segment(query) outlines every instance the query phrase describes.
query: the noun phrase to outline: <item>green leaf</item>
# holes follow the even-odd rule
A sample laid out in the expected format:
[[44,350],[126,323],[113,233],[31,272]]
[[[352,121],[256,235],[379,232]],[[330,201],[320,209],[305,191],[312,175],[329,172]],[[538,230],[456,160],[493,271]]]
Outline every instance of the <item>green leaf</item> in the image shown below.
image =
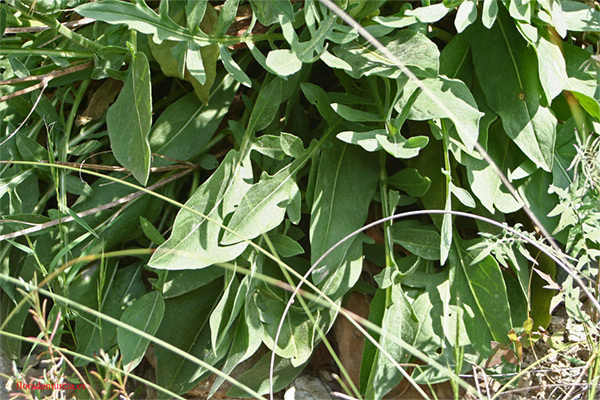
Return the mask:
[[227,271],[226,276],[226,284],[221,298],[214,308],[210,316],[209,321],[211,336],[211,345],[214,354],[217,354],[222,346],[229,347],[229,340],[233,339],[230,329],[241,310],[247,294],[249,277],[245,277],[241,284],[233,271]]
[[475,202],[470,193],[465,189],[457,186],[450,182],[450,192],[464,205],[470,208],[475,208],[476,206]]
[[294,21],[294,12],[291,4],[289,0],[267,1],[259,0],[252,0],[250,3],[256,17],[261,24],[265,26],[269,26],[277,22],[278,22],[280,15],[291,21]]
[[471,86],[473,71],[473,67],[470,54],[470,47],[464,39],[462,35],[456,35],[443,49],[440,56],[440,74],[445,75],[449,78],[462,80],[469,87]]
[[236,17],[238,8],[239,0],[226,0],[223,5],[219,14],[219,18],[218,25],[215,35],[218,36],[224,35],[228,29],[234,21]]
[[379,122],[384,121],[384,117],[376,114],[360,110],[355,109],[342,104],[332,103],[331,106],[335,112],[343,118],[348,121],[357,122]]
[[446,6],[447,5],[442,3],[432,5],[423,7],[419,7],[413,10],[406,11],[406,16],[412,16],[416,18],[423,23],[433,23],[438,21],[448,14],[451,10],[451,8]]
[[299,71],[302,67],[302,62],[297,57],[295,53],[287,49],[279,49],[275,50],[271,50],[267,55],[265,64],[280,76],[285,77],[292,75]]
[[[271,354],[267,353],[248,370],[238,377],[238,381],[249,387],[251,389],[262,395],[268,393],[270,389],[269,377]],[[304,369],[305,365],[293,366],[289,358],[275,357],[273,390],[278,391],[282,390],[292,382],[300,372]],[[226,395],[234,398],[239,397],[248,397],[249,395],[243,390],[236,386],[232,386]]]
[[273,120],[277,114],[283,97],[282,88],[283,90],[282,81],[280,78],[275,78],[268,83],[260,91],[248,123],[248,129],[254,131],[261,131],[267,127]]
[[296,241],[288,236],[282,234],[274,233],[270,233],[269,237],[278,254],[283,258],[292,257],[296,255],[302,254],[305,252],[302,246]]
[[250,79],[247,75],[233,59],[226,46],[220,44],[219,51],[223,65],[228,72],[240,83],[247,87],[252,87],[252,83]]
[[188,48],[186,52],[185,63],[187,69],[192,77],[198,81],[200,85],[204,85],[207,80],[207,76],[206,72],[201,55],[201,49],[198,45],[194,43],[190,43]]
[[[228,111],[238,85],[230,76],[225,75],[211,93],[210,104],[203,104],[194,93],[189,93],[166,108],[154,124],[151,131],[149,140],[152,152],[176,159],[183,160],[189,160],[199,155],[217,130],[222,119]],[[174,162],[159,157],[154,157],[154,166],[163,166]]]
[[212,266],[207,268],[192,270],[168,270],[163,287],[163,296],[165,299],[180,296],[190,292],[200,287],[208,284],[218,278],[224,275],[225,269],[218,266]]
[[[141,266],[133,265],[128,267],[120,269],[111,268],[103,271],[104,277],[100,276],[100,268],[96,269],[91,277],[80,276],[70,287],[69,297],[81,304],[88,306],[114,318],[119,319],[125,310],[132,305],[135,300],[145,294],[146,290],[141,279]],[[75,335],[77,342],[77,352],[84,355],[90,356],[102,349],[106,351],[116,343],[117,337],[117,326],[98,318],[83,314],[76,319]],[[76,365],[83,365],[88,364],[86,360],[76,359]],[[99,287],[100,283],[106,279],[106,287]]]
[[547,30],[541,28],[537,28],[520,22],[517,26],[524,37],[533,47],[537,54],[538,62],[539,78],[547,100],[550,102],[564,90],[569,88],[569,82],[567,74],[565,59],[560,46],[552,41],[553,40]]
[[483,6],[482,17],[482,22],[485,27],[489,29],[492,27],[496,20],[498,9],[497,0],[484,0]]
[[[497,263],[490,255],[475,265],[471,265],[472,260],[477,256],[477,252],[466,252],[464,245],[469,246],[472,242],[463,243],[460,239],[456,238],[454,242],[457,253],[453,263],[457,269],[457,276],[462,274],[464,280],[459,284],[463,287],[457,288],[458,296],[463,293],[466,304],[471,306],[476,304],[477,310],[474,316],[480,313],[484,319],[470,320],[471,324],[484,325],[490,330],[493,340],[503,343],[507,341],[507,334],[512,327],[512,322],[506,286],[500,268]],[[480,352],[483,356],[487,356],[482,347],[489,348],[490,344],[483,341],[486,335],[475,336],[480,329],[474,329],[472,325],[466,327],[473,344],[480,343]],[[467,300],[471,295],[475,304]],[[464,292],[469,291],[469,296]]]
[[[419,326],[418,320],[400,284],[395,284],[384,290],[378,289],[371,305],[371,312],[368,319],[381,327],[382,335],[374,335],[380,345],[397,363],[402,364],[409,361],[410,355],[398,344],[388,337],[399,337],[405,342],[412,346],[418,336]],[[370,342],[365,342],[360,374],[361,388],[365,389],[365,398],[372,399],[380,399],[401,382],[404,376],[390,361],[385,355]]]
[[[280,319],[286,304],[285,298],[269,295],[261,291],[255,297],[255,306],[258,310],[264,331],[263,343],[271,350],[275,349],[277,356],[288,358],[293,366],[299,366],[305,363],[310,357],[318,339],[318,333],[310,317],[303,312],[292,309],[287,313],[276,348],[274,342]],[[326,332],[333,322],[336,310],[322,309],[312,313],[313,317],[322,330]]]
[[[486,209],[493,213],[497,209],[504,213],[511,213],[521,208],[520,204],[516,201],[503,185],[495,170],[485,162],[481,162],[477,165],[467,166],[467,175],[472,192],[480,201]],[[509,170],[517,167],[520,163],[520,155],[514,145],[502,131],[497,123],[491,126],[488,142],[488,153],[500,169],[505,173]]]
[[400,221],[393,224],[391,229],[392,235],[392,241],[399,244],[410,252],[426,260],[440,260],[440,235],[436,229],[431,225],[420,226],[413,221]]
[[600,31],[600,12],[597,10],[584,3],[576,1],[560,1],[560,4],[565,21],[567,30],[571,31],[588,32],[596,32]]
[[120,164],[131,171],[136,180],[144,186],[147,182],[150,170],[150,146],[147,138],[152,122],[152,112],[150,70],[147,58],[144,53],[136,53],[133,57],[127,78],[116,101],[108,110],[106,120],[112,150],[115,157]]
[[[225,363],[221,369],[226,374],[230,375],[231,373],[238,364],[247,359],[256,352],[262,343],[262,334],[263,336],[262,326],[257,315],[255,317],[256,311],[244,312],[241,318],[239,318],[232,342],[231,348],[226,358]],[[224,381],[224,378],[217,376],[209,393],[209,398],[213,395]],[[245,303],[247,308],[252,303]]]
[[[121,316],[121,321],[150,335],[154,335],[158,329],[162,320],[165,306],[160,292],[153,291],[137,299]],[[121,327],[117,329],[117,338],[123,359],[122,363],[132,370],[140,363],[150,342],[149,340],[141,337],[136,334]]]
[[187,27],[190,32],[194,34],[198,32],[201,23],[205,13],[207,5],[207,0],[187,0],[186,7],[186,15]]
[[143,231],[147,238],[151,240],[154,244],[160,245],[165,242],[164,238],[152,223],[142,216],[140,216],[139,220]]
[[406,159],[416,157],[421,149],[425,147],[429,142],[429,138],[425,136],[418,136],[407,139],[403,137],[399,132],[394,135],[388,134],[386,130],[382,129],[371,130],[373,131],[362,132],[348,131],[340,132],[336,137],[344,142],[361,146],[365,151],[374,152],[383,149],[392,155],[396,158],[401,158]]
[[282,169],[272,176],[264,174],[259,182],[251,187],[241,200],[228,225],[229,231],[225,234],[222,243],[226,245],[236,243],[243,239],[252,239],[263,233],[270,231],[282,222],[291,193],[295,192],[296,183],[295,176],[308,160],[315,150],[315,145],[311,150]]
[[[379,39],[383,45],[406,66],[420,77],[430,77],[437,76],[439,65],[439,51],[436,45],[424,35],[410,30],[401,30],[392,38],[384,37]],[[402,74],[394,61],[389,60],[378,51],[364,44],[354,41],[347,44],[336,46],[333,50],[335,55],[352,66],[352,71],[347,73],[354,78],[359,78],[363,76],[376,75],[393,79],[399,78]]]
[[549,171],[552,165],[557,121],[551,111],[540,102],[544,95],[538,77],[537,61],[534,53],[521,38],[515,27],[503,11],[500,11],[496,25],[488,30],[478,23],[474,24],[465,31],[465,36],[471,47],[475,70],[489,107],[500,116],[505,131],[523,152],[539,167]]
[[460,5],[458,9],[454,23],[458,33],[460,33],[467,27],[473,23],[477,18],[477,5],[476,1],[472,0],[464,0]]
[[[199,99],[204,103],[208,103],[210,95],[210,90],[215,80],[216,74],[216,65],[219,55],[219,46],[215,43],[200,44],[191,40],[180,41],[174,40],[166,40],[162,43],[153,41],[148,37],[147,43],[154,58],[159,64],[165,75],[183,79],[191,83]],[[208,4],[204,17],[200,26],[203,31],[209,34],[213,33],[217,27],[218,17],[213,7]],[[183,8],[177,16],[179,22],[184,23]]]
[[406,168],[387,178],[387,182],[390,186],[404,191],[411,196],[416,197],[422,197],[429,190],[431,183],[430,179],[421,175],[417,169],[413,168]]
[[[210,328],[208,324],[208,318],[222,291],[222,283],[218,280],[184,295],[166,300],[164,316],[156,335],[160,339],[165,340],[182,350],[204,361],[209,364],[214,365],[226,355],[222,353],[217,355],[212,352],[210,337]],[[193,388],[202,377],[206,375],[207,370],[200,366],[170,351],[159,346],[154,349],[157,361],[156,378],[158,384],[178,394],[182,394]]]
[[[420,82],[438,100],[434,103],[425,91],[421,91],[418,95],[408,114],[408,119],[424,121],[436,118],[448,118],[452,120],[462,141],[468,150],[472,150],[479,134],[479,121],[483,114],[478,109],[477,104],[466,85],[462,81],[441,76],[436,79],[424,79]],[[402,96],[396,105],[396,110],[401,112],[408,102],[412,94],[418,88],[412,80],[405,85]],[[443,104],[444,108],[438,104]]]
[[[314,202],[312,206],[310,227],[311,263],[315,262],[332,246],[344,237],[362,226],[366,219],[369,205],[374,194],[378,180],[378,165],[375,155],[367,153],[356,147],[335,141],[333,147],[322,151],[319,162],[319,166],[315,183]],[[318,285],[331,272],[336,270],[347,253],[353,241],[347,241],[341,245],[323,260],[313,273],[313,281]]]
[[245,241],[232,246],[221,246],[219,242],[222,229],[218,224],[223,224],[225,216],[231,212],[248,189],[250,185],[245,181],[251,178],[252,171],[248,160],[244,160],[238,165],[238,153],[232,149],[227,155],[219,167],[204,184],[200,186],[187,202],[186,206],[209,217],[211,221],[182,208],[175,220],[171,237],[156,250],[148,264],[151,268],[164,269],[192,269],[203,268],[216,263],[225,262],[233,259],[240,255],[248,245]]
[[209,44],[208,37],[202,33],[191,34],[190,32],[178,25],[172,20],[163,16],[159,16],[142,1],[137,1],[133,3],[115,0],[103,0],[105,1],[94,2],[81,5],[74,10],[82,16],[105,22],[111,24],[126,24],[129,28],[145,34],[153,35],[154,42],[159,43],[164,40],[183,41],[194,41],[201,45],[205,46]]

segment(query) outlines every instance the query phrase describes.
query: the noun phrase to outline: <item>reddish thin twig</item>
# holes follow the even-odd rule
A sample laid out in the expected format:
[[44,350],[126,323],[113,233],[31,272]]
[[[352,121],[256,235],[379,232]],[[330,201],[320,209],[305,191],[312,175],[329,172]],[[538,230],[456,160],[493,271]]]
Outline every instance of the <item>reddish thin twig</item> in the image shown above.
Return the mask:
[[93,61],[75,65],[59,70],[55,70],[45,74],[16,78],[0,81],[0,86],[5,85],[12,85],[14,84],[32,81],[40,81],[39,83],[32,86],[13,93],[8,94],[4,96],[0,96],[0,102],[2,102],[38,89],[48,84],[52,79],[86,69],[93,66]]

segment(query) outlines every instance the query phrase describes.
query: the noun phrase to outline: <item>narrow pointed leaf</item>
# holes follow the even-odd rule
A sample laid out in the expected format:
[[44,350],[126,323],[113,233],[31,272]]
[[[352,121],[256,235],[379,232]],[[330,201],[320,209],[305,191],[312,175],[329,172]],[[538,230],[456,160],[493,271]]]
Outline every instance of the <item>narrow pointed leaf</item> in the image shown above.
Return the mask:
[[150,146],[148,140],[152,119],[150,72],[148,61],[144,53],[136,53],[133,57],[127,78],[116,101],[109,109],[107,115],[107,127],[114,156],[120,164],[131,171],[136,180],[144,186],[147,182],[150,170]]

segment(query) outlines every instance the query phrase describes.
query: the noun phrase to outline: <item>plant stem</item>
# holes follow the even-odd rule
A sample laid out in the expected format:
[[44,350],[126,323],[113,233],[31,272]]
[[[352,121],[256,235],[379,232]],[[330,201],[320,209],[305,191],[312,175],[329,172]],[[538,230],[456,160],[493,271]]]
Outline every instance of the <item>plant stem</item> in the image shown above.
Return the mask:
[[62,24],[55,18],[50,16],[46,16],[34,11],[26,6],[19,0],[14,3],[13,7],[25,14],[51,28],[56,30],[59,33],[68,39],[90,50],[94,51],[98,50],[103,46],[77,33],[72,31]]

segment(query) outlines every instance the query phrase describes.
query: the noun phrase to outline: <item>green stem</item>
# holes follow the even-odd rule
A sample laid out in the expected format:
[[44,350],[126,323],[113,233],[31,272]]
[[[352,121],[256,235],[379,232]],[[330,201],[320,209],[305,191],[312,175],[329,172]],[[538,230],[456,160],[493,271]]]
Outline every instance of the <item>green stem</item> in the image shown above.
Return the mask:
[[[390,216],[390,208],[387,181],[387,173],[385,168],[386,164],[386,152],[380,151],[380,191],[383,217],[385,218]],[[386,261],[386,268],[390,268],[396,265],[393,253],[393,244],[391,240],[391,221],[386,221],[384,224],[385,257]]]
[[14,3],[13,7],[25,14],[51,28],[56,30],[59,33],[68,39],[80,45],[93,51],[98,50],[103,46],[95,42],[86,38],[62,25],[56,18],[38,13],[24,5],[21,1],[18,0]]
[[67,58],[90,58],[93,56],[94,52],[78,51],[63,50],[51,49],[38,49],[16,48],[8,48],[0,46],[0,55],[25,55],[54,56],[62,57]]

